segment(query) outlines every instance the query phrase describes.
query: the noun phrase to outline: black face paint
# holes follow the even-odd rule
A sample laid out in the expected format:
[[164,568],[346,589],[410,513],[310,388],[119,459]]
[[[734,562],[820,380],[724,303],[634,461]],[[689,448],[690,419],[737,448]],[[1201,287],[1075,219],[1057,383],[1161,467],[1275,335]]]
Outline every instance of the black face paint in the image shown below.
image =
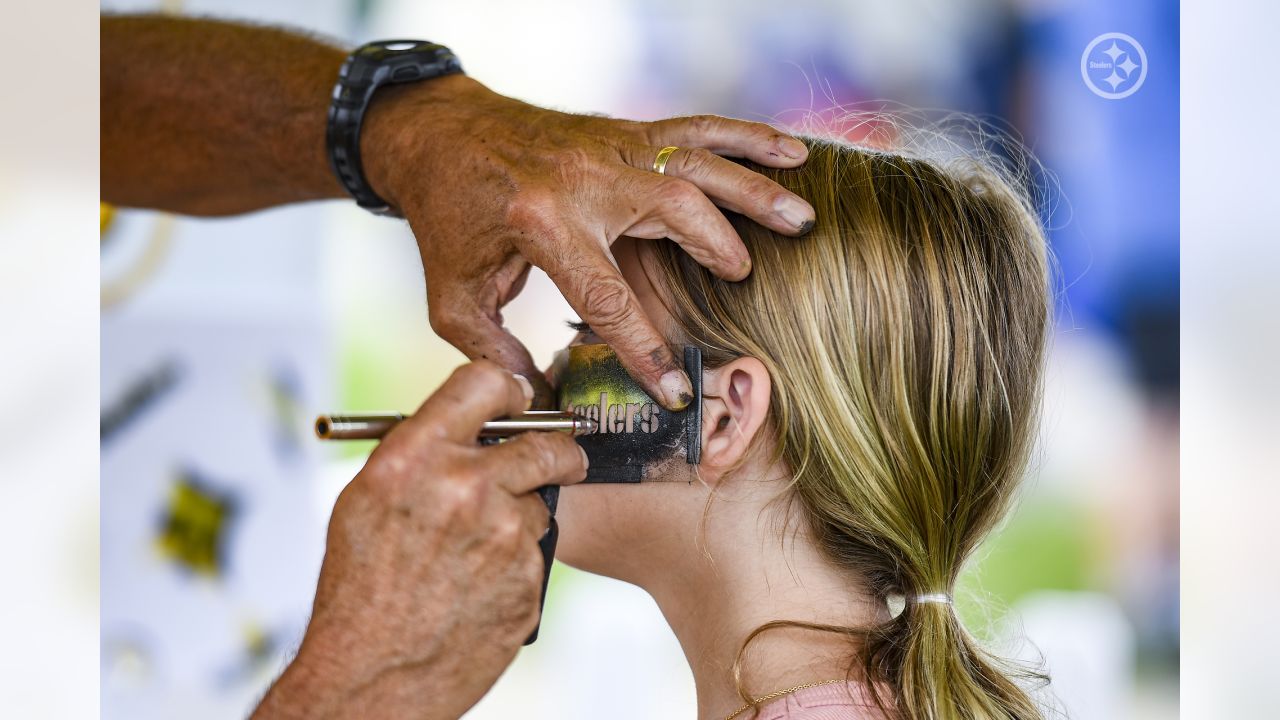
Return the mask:
[[701,351],[696,347],[686,346],[684,350],[685,371],[690,378],[694,396],[687,409],[677,412],[668,411],[646,393],[623,368],[617,356],[607,344],[573,346],[556,354],[552,371],[558,387],[558,409],[589,417],[598,423],[597,432],[577,437],[577,441],[587,453],[590,465],[585,483],[631,483],[663,479],[670,475],[673,463],[696,464],[700,461],[702,378]]

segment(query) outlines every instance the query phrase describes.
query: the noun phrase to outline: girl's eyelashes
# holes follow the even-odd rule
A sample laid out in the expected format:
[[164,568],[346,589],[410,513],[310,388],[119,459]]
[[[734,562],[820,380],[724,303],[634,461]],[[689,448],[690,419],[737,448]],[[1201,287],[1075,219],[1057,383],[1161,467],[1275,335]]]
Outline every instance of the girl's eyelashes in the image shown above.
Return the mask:
[[588,324],[579,320],[566,320],[566,325],[571,329],[579,333],[587,335],[592,334],[592,330]]

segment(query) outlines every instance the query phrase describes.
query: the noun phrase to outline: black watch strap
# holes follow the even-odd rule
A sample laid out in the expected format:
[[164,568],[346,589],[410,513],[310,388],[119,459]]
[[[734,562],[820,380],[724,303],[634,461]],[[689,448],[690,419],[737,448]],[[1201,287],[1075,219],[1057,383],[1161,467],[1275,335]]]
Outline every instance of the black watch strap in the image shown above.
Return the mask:
[[394,216],[400,214],[372,189],[364,175],[360,151],[360,134],[365,114],[375,91],[383,85],[418,81],[463,72],[459,60],[448,48],[427,41],[411,40],[387,40],[368,43],[355,50],[342,66],[329,109],[326,138],[328,158],[339,181],[361,207],[375,213]]

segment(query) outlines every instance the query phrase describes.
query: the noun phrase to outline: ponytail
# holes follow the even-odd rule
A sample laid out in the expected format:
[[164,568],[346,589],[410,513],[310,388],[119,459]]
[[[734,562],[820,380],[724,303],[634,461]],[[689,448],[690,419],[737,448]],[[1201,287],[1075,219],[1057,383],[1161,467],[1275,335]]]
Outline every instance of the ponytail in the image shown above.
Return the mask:
[[[861,672],[869,694],[884,716],[893,720],[1045,720],[1041,712],[1027,692],[1010,678],[1017,677],[1026,685],[1047,686],[1048,675],[1000,659],[985,651],[964,629],[947,594],[925,594],[907,598],[901,613],[885,624],[867,629],[808,622],[781,620],[764,624],[745,637],[731,669],[739,695],[750,708],[758,712],[763,698],[753,698],[744,688],[741,665],[748,647],[760,634],[777,628],[792,627],[843,635],[865,648]],[[849,668],[847,678],[855,677],[854,667]],[[881,693],[891,687],[892,697]]]
[[884,677],[895,690],[894,710],[889,709],[877,694],[876,701],[888,717],[904,720],[1043,720],[1043,716],[1027,693],[1011,680],[1010,675],[1047,685],[1048,677],[1032,670],[1015,668],[989,654],[964,630],[948,595],[923,595],[908,598],[901,613],[873,639],[866,658],[869,672]]

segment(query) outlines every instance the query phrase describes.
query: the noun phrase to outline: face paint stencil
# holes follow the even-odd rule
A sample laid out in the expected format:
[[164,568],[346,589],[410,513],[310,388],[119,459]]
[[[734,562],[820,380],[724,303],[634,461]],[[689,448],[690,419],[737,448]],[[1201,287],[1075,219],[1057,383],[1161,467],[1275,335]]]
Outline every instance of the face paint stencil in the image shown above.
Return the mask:
[[700,459],[702,380],[701,352],[697,347],[686,346],[684,352],[685,371],[690,376],[694,397],[685,411],[672,412],[662,407],[624,370],[617,356],[607,344],[572,346],[556,354],[552,373],[558,384],[558,406],[561,411],[577,413],[598,422],[598,431],[575,438],[587,453],[589,466],[586,483],[629,483],[669,479],[688,480],[682,474],[672,473],[673,464],[697,464]]

